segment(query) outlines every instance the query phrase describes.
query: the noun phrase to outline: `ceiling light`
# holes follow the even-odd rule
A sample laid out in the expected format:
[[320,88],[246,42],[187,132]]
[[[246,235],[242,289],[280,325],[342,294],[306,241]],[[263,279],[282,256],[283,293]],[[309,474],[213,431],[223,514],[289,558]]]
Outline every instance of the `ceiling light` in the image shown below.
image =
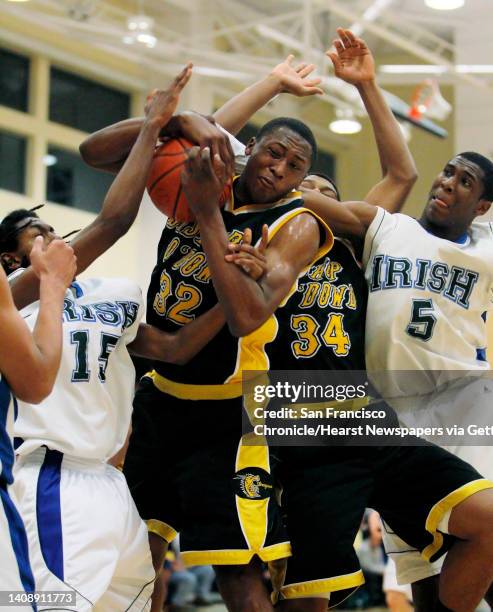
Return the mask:
[[154,23],[154,19],[145,15],[134,15],[127,18],[127,26],[129,30],[134,31],[138,31],[143,32],[152,30]]
[[57,164],[58,160],[56,156],[51,154],[47,154],[43,156],[42,160],[44,165],[48,167],[52,166]]
[[361,131],[362,127],[361,123],[354,117],[354,112],[350,109],[336,109],[336,119],[329,124],[329,129],[333,132],[339,134],[347,134],[345,135],[355,134]]
[[157,38],[153,35],[148,33],[141,33],[136,36],[136,40],[141,43],[150,48],[156,47],[155,46],[157,42]]
[[453,10],[462,7],[464,4],[465,0],[425,0],[425,4],[430,8],[438,10]]

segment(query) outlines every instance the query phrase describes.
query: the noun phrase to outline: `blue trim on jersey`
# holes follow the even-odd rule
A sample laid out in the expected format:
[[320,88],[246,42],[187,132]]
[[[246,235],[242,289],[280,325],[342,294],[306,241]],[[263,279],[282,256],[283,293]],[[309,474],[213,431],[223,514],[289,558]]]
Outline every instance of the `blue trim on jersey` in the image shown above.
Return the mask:
[[482,318],[485,323],[487,322],[487,311],[484,311],[481,315]]
[[46,454],[38,476],[36,508],[39,541],[43,557],[49,570],[61,580],[64,581],[63,539],[61,517],[60,487],[61,471],[61,465],[63,457],[63,453],[54,450],[46,449]]
[[[0,485],[0,496],[9,528],[10,538],[14,554],[17,561],[21,583],[26,593],[31,593],[35,592],[35,580],[31,568],[29,559],[28,542],[24,524],[5,487]],[[36,611],[37,607],[34,603],[31,608]]]
[[486,348],[482,348],[480,349],[476,349],[476,358],[479,362],[480,361],[486,362],[487,360],[486,352]]
[[8,412],[10,407],[12,396],[10,389],[3,376],[0,381],[0,481],[9,484],[13,482],[12,470],[14,462],[14,452],[11,439],[7,429]]
[[83,291],[81,287],[78,283],[74,281],[70,286],[70,287],[74,289],[76,297],[79,298],[83,296]]
[[460,244],[465,244],[468,238],[468,235],[466,231],[464,234],[460,236],[455,240],[451,241]]
[[[465,244],[468,238],[468,234],[466,231],[465,233],[458,237],[457,239],[453,240],[445,239],[450,241],[448,242],[453,242],[459,244]],[[436,237],[436,235],[432,232],[422,226],[425,231]]]

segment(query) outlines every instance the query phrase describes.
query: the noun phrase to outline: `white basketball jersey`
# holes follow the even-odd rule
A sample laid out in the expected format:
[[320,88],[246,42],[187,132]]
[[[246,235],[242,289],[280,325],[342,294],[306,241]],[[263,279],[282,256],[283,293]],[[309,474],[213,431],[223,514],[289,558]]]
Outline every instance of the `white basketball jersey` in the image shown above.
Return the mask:
[[[474,222],[461,243],[441,239],[426,231],[415,219],[403,214],[390,214],[380,208],[366,235],[363,259],[369,291],[366,332],[366,358],[368,371],[411,370],[441,371],[442,378],[444,371],[483,371],[490,368],[486,358],[486,312],[493,307],[493,229],[490,223]],[[379,388],[381,392],[390,397],[400,393],[394,388]],[[425,393],[432,389],[415,389],[402,392]],[[455,378],[445,376],[443,380],[434,380],[434,384]]]
[[[100,278],[74,282],[66,292],[63,315],[63,346],[61,364],[52,393],[40,405],[30,405],[19,401],[19,415],[15,425],[15,435],[23,440],[17,452],[24,456],[42,445],[80,458],[105,460],[115,454],[123,445],[130,425],[135,378],[135,371],[126,346],[135,338],[143,311],[143,303],[140,288],[133,282],[127,279]],[[20,311],[29,327],[34,327],[39,311],[39,301]]]

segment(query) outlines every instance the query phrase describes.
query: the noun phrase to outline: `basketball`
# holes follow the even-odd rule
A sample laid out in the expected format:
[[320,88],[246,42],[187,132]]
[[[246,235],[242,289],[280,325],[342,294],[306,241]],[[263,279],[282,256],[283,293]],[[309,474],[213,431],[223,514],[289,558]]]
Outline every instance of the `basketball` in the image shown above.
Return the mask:
[[[147,190],[153,203],[162,213],[179,221],[190,222],[194,220],[194,216],[190,210],[186,197],[182,190],[181,179],[182,168],[187,158],[187,151],[194,145],[182,137],[168,140],[156,148],[147,183]],[[219,201],[219,206],[223,207],[231,192],[231,186],[228,182]]]

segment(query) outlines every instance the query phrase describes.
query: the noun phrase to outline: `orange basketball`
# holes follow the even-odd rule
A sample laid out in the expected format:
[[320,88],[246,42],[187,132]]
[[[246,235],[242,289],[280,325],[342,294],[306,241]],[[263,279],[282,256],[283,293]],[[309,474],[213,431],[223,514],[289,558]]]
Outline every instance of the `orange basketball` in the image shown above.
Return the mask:
[[[188,141],[182,138],[176,138],[165,141],[160,147],[156,148],[147,183],[147,190],[152,201],[157,208],[167,216],[183,222],[193,221],[194,217],[189,208],[186,197],[182,190],[181,179],[182,168],[187,158],[187,152],[193,145]],[[231,194],[231,186],[229,182],[225,187],[218,206],[223,206]]]

